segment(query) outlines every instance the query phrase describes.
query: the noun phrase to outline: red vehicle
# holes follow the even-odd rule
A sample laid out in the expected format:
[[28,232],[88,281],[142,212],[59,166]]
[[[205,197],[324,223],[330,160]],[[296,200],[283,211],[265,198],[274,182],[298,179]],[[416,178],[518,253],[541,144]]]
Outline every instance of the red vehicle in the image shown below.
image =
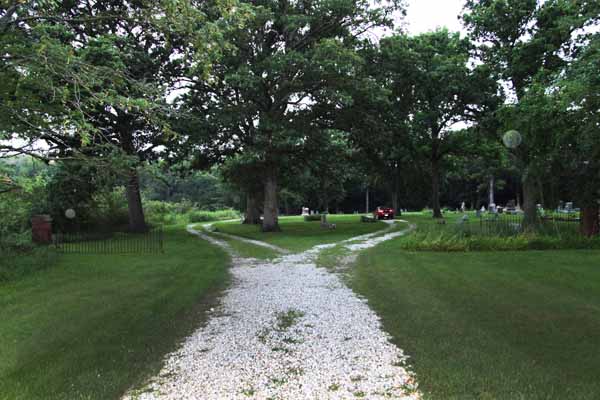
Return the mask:
[[393,208],[385,207],[380,207],[382,206],[375,208],[374,214],[374,218],[379,220],[384,219],[394,219],[395,215],[395,211]]

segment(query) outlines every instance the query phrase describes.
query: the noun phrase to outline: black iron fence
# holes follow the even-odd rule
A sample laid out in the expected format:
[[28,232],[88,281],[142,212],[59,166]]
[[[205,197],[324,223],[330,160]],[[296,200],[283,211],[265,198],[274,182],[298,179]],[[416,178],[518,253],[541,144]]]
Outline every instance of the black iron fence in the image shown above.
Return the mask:
[[[523,231],[523,214],[489,214],[479,217],[478,233],[485,235],[500,236],[511,236],[519,234]],[[566,234],[577,233],[579,218],[577,214],[572,213],[570,214],[553,214],[539,215],[536,226],[536,230],[540,233],[551,235],[562,235]]]
[[135,254],[162,253],[164,252],[162,227],[157,227],[143,233],[107,232],[87,232],[65,233],[57,233],[53,235],[53,244],[58,251],[65,253],[96,254]]

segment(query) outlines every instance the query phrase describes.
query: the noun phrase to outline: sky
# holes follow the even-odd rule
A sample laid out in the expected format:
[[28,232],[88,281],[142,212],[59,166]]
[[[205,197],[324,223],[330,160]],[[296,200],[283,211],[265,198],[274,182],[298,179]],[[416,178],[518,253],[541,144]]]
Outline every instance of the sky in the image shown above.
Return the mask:
[[465,1],[463,0],[408,0],[408,4],[407,15],[404,22],[405,29],[411,34],[416,34],[434,30],[437,28],[446,26],[450,31],[464,31],[458,18],[462,11]]

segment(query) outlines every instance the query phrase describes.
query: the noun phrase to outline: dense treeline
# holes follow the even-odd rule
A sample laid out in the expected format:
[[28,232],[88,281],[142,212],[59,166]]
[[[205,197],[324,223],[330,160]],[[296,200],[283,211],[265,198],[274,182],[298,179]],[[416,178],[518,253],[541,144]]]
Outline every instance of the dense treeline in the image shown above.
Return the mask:
[[[594,1],[466,0],[463,18],[467,36],[442,29],[414,36],[396,30],[378,41],[369,34],[374,28],[390,27],[404,11],[404,2],[355,0],[304,2],[276,0],[218,2],[189,0],[150,1],[7,1],[0,8],[0,157],[28,155],[40,160],[39,171],[19,172],[24,159],[2,164],[0,194],[4,211],[27,196],[32,199],[16,225],[4,218],[2,232],[22,231],[31,213],[62,215],[67,203],[76,208],[81,220],[103,224],[127,224],[130,231],[145,231],[148,223],[143,201],[192,202],[200,209],[243,208],[246,223],[262,224],[263,231],[278,231],[278,213],[296,211],[302,206],[331,211],[363,211],[368,195],[372,206],[386,203],[398,208],[432,208],[434,218],[442,217],[442,207],[479,206],[516,200],[523,205],[526,229],[535,229],[538,202],[553,208],[561,200],[573,200],[582,210],[582,233],[593,236],[599,232],[600,146],[599,119],[600,64],[599,3]],[[96,214],[118,204],[119,210],[105,213],[119,219],[111,222]],[[502,143],[508,130],[513,143]]]

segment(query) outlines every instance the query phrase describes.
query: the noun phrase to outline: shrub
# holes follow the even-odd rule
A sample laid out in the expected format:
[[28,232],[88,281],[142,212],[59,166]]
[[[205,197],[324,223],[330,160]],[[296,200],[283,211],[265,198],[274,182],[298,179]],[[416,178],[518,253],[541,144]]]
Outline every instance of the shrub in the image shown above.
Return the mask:
[[188,220],[192,223],[217,221],[221,220],[236,219],[240,218],[240,214],[236,210],[230,209],[224,209],[226,210],[212,211],[193,211],[188,214]]
[[165,225],[176,224],[178,219],[178,215],[182,215],[180,211],[183,208],[176,203],[172,203],[161,201],[146,201],[144,204],[144,211],[147,222],[152,225]]
[[361,216],[361,222],[366,223],[373,223],[378,221],[373,217],[371,216],[363,216],[365,215]]
[[111,191],[97,193],[93,198],[93,209],[90,213],[92,228],[117,228],[127,226],[129,218],[127,204],[124,187],[118,187]]

